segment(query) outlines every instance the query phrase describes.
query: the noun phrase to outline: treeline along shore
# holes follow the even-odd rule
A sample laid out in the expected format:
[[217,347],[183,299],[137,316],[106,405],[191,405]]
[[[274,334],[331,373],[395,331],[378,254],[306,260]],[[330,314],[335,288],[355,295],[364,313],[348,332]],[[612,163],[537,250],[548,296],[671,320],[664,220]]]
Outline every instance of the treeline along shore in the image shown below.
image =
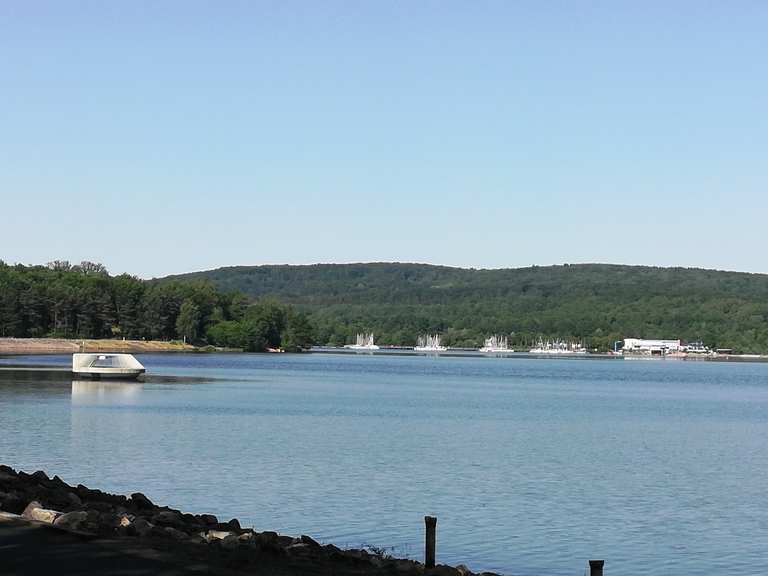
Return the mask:
[[539,339],[577,341],[592,349],[606,351],[623,338],[678,339],[689,342],[702,341],[711,348],[726,348],[738,353],[768,353],[768,275],[687,268],[584,264],[484,270],[404,263],[237,266],[170,277],[161,281],[210,281],[219,289],[240,291],[252,299],[273,296],[310,314],[318,344],[339,345],[354,343],[356,334],[374,332],[377,344],[413,346],[419,335],[439,333],[444,346],[477,348],[492,334],[508,336],[510,346],[524,350]]
[[[295,537],[242,526],[237,519],[222,521],[212,514],[190,514],[165,506],[157,505],[140,492],[127,496],[108,493],[81,485],[71,486],[56,476],[50,478],[43,470],[29,474],[0,464],[0,551],[6,532],[20,523],[29,522],[76,534],[82,538],[75,554],[85,562],[88,557],[87,548],[96,544],[99,538],[121,541],[175,553],[180,565],[198,565],[207,574],[253,573],[279,575],[316,575],[353,576],[357,575],[444,576],[474,576],[464,565],[453,567],[445,565],[427,566],[415,560],[393,558],[375,549],[341,549],[331,544],[324,545],[307,535]],[[27,574],[35,573],[35,565],[26,565]],[[73,551],[70,547],[65,552],[71,562]],[[128,570],[130,566],[121,565],[121,569]]]
[[174,341],[254,351],[277,349],[298,351],[314,345],[337,346],[354,343],[357,333],[374,333],[378,344],[386,346],[414,346],[419,335],[439,333],[443,344],[455,348],[478,348],[490,334],[507,336],[511,347],[524,348],[540,339],[576,341],[593,350],[607,351],[623,338],[677,339],[746,354],[768,354],[768,275],[696,269],[586,264],[495,270],[478,270],[416,264],[387,263],[233,267],[145,281],[126,274],[111,277],[100,264],[54,261],[44,266],[0,265],[0,337]]
[[[181,350],[185,347],[172,341],[264,352],[269,349],[298,350],[308,348],[315,340],[306,314],[271,298],[250,299],[239,293],[218,290],[208,281],[149,282],[126,274],[111,276],[102,265],[89,262],[72,265],[68,262],[56,261],[44,266],[11,266],[0,262],[0,338],[62,339],[48,343],[67,353],[87,339],[86,345],[92,350],[94,340],[113,340],[115,351],[162,351]],[[45,344],[40,339],[29,348]],[[19,348],[20,342],[12,342],[12,346]]]

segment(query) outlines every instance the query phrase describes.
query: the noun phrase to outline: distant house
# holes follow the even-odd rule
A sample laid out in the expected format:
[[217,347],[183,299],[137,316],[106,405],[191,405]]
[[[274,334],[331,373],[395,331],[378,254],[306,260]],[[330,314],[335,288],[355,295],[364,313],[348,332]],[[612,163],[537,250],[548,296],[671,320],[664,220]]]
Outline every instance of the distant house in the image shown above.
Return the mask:
[[652,340],[628,338],[624,340],[623,354],[628,354],[662,356],[675,352],[681,352],[682,345],[680,340]]

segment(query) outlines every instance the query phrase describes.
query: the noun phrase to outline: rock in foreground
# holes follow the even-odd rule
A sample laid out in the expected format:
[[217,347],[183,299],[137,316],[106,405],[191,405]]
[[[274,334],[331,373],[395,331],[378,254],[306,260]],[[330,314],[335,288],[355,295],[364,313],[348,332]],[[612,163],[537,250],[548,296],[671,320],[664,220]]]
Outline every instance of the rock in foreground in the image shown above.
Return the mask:
[[306,535],[296,538],[271,532],[260,532],[242,528],[236,518],[223,523],[211,514],[195,515],[152,503],[145,495],[137,492],[128,497],[90,489],[82,485],[71,487],[57,476],[50,478],[42,471],[29,474],[0,464],[0,511],[21,515],[27,520],[51,525],[59,529],[100,537],[133,539],[148,547],[179,552],[185,557],[209,565],[213,571],[217,567],[230,570],[263,568],[266,572],[278,574],[333,574],[337,576],[371,574],[407,576],[418,575],[473,576],[466,567],[439,566],[428,570],[418,561],[392,558],[358,549],[342,550],[332,545],[323,545]]

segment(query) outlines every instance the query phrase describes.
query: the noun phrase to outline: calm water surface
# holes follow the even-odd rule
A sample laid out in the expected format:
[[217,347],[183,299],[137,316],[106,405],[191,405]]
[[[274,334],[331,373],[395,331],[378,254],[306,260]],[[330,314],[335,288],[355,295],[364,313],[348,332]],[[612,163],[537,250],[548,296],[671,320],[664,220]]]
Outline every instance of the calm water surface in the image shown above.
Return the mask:
[[[421,558],[424,514],[438,515],[438,561],[518,575],[582,575],[588,558],[606,558],[606,574],[767,574],[768,565],[768,365],[693,362],[401,357],[310,354],[306,355],[139,355],[153,374],[184,376],[176,383],[111,384],[0,375],[0,461],[30,471],[42,468],[67,480],[123,494],[141,490],[154,501],[192,512],[212,512],[223,518],[238,517],[246,525],[293,534],[306,533],[336,545],[394,547],[395,554]],[[69,363],[69,357],[46,357],[44,362]]]

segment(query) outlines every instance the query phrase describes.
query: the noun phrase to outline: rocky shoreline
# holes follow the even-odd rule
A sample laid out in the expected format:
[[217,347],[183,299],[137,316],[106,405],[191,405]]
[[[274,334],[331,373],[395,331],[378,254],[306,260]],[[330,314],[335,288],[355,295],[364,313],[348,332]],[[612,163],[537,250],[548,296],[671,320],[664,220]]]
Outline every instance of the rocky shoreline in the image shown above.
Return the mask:
[[322,545],[308,535],[293,537],[268,531],[258,532],[241,526],[237,518],[224,522],[210,514],[195,515],[152,503],[146,496],[137,492],[128,496],[111,494],[80,485],[70,486],[57,476],[50,478],[43,470],[28,474],[0,464],[0,511],[34,523],[40,523],[88,538],[122,539],[155,549],[173,551],[209,566],[210,570],[263,570],[267,573],[325,575],[476,576],[462,564],[456,567],[441,565],[427,569],[423,564],[413,560],[395,558],[363,549],[343,550],[331,544]]

